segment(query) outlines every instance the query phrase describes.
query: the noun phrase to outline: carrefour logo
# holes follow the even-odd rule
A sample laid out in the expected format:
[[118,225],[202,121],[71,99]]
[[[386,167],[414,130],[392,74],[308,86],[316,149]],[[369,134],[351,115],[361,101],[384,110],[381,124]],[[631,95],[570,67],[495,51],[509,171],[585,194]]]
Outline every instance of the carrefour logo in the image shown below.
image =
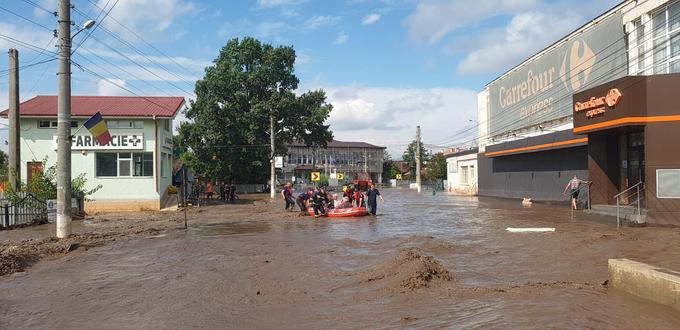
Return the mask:
[[588,83],[593,67],[597,61],[597,56],[588,45],[585,41],[580,41],[576,40],[571,46],[565,54],[560,69],[560,76],[567,91],[575,92]]

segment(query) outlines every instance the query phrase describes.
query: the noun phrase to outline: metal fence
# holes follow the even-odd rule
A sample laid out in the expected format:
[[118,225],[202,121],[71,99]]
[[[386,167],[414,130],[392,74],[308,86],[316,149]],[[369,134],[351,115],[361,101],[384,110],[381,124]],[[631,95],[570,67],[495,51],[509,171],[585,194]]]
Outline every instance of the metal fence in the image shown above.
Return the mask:
[[47,221],[47,207],[46,202],[41,200],[30,193],[20,192],[16,200],[11,200],[4,198],[0,198],[0,226],[6,228],[18,225],[44,222]]

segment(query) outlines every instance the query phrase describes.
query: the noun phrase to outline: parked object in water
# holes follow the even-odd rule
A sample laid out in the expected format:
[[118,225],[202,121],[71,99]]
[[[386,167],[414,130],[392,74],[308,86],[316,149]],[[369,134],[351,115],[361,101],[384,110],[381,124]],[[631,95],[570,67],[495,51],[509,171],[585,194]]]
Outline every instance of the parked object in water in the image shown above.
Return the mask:
[[531,207],[532,205],[532,199],[530,198],[523,198],[522,205],[525,207]]
[[519,228],[508,227],[507,226],[506,231],[514,233],[534,233],[551,232],[555,232],[555,228],[547,227],[543,228],[539,227]]
[[[364,207],[353,207],[349,208],[342,208],[330,209],[326,210],[325,216],[333,218],[338,217],[357,217],[364,216],[368,215],[368,210]],[[313,208],[308,208],[308,212],[310,216],[314,216],[314,212]]]

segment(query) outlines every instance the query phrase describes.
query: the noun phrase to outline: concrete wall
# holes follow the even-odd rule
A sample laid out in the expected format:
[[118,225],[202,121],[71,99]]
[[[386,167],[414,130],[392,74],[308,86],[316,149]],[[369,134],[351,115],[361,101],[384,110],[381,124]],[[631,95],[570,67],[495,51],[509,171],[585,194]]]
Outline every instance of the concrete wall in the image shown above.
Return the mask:
[[568,201],[562,193],[567,182],[575,175],[581,178],[587,178],[588,174],[587,163],[587,146],[578,147],[550,150],[539,152],[511,155],[491,158],[479,153],[478,159],[479,195],[512,198],[531,198],[538,201]]

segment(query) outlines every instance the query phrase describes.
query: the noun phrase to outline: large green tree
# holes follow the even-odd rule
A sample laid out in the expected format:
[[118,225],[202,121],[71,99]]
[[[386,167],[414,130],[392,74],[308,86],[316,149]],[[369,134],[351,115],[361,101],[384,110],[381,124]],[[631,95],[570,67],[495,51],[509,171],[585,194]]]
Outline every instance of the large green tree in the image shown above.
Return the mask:
[[[404,152],[402,156],[402,160],[407,163],[411,171],[412,174],[415,178],[416,160],[416,149],[417,141],[413,140],[408,146]],[[425,149],[421,143],[420,147],[421,161],[421,172],[424,167],[424,164],[428,162],[430,156],[429,152]]]
[[447,163],[446,158],[442,153],[438,153],[431,156],[427,164],[427,178],[431,180],[443,180],[447,179]]
[[270,155],[269,140],[271,114],[275,119],[276,154],[285,154],[285,145],[294,141],[299,141],[311,146],[325,147],[326,143],[332,139],[332,133],[325,123],[332,109],[323,90],[310,91],[302,94],[296,94],[299,81],[294,72],[295,52],[292,46],[273,46],[248,37],[241,40],[233,38],[223,47],[211,66],[206,68],[204,78],[198,81],[195,88],[197,99],[191,101],[185,116],[191,121],[180,126],[179,133],[179,143],[187,151],[182,157],[198,175],[238,182],[265,182],[268,178]]

